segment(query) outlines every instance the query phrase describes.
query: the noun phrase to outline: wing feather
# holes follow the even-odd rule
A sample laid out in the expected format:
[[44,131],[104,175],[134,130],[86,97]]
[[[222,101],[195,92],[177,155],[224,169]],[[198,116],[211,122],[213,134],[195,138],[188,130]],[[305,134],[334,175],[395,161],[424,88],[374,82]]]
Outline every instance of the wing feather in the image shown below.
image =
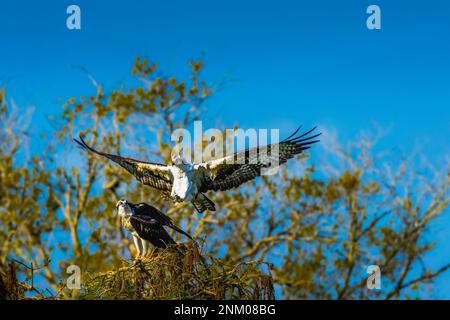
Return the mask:
[[164,228],[162,224],[155,219],[151,218],[150,216],[132,215],[130,218],[130,222],[132,226],[141,238],[151,242],[154,245],[158,247],[165,248],[169,244],[174,244],[176,243],[173,239],[167,232]]
[[189,234],[176,226],[171,218],[156,208],[152,206],[145,203],[141,203],[134,205],[134,209],[136,216],[143,217],[141,216],[149,217],[145,219],[153,219],[154,223],[158,223],[163,226],[166,226],[184,235],[190,239],[193,239]]
[[301,127],[299,127],[295,132],[281,142],[276,144],[272,144],[262,147],[247,149],[237,152],[232,155],[199,164],[195,167],[202,172],[202,186],[200,190],[202,192],[209,190],[227,190],[236,187],[261,175],[261,169],[273,166],[280,165],[297,155],[310,148],[312,144],[319,142],[316,138],[321,134],[310,135],[315,131],[316,127],[296,137]]
[[146,203],[140,203],[133,205],[134,207],[133,206],[134,211],[137,216],[146,216],[151,218],[155,220],[162,225],[168,226],[173,224],[173,220],[158,209],[157,208]]
[[169,167],[163,164],[154,163],[136,160],[98,151],[86,144],[86,143],[81,135],[79,137],[80,141],[76,139],[73,140],[80,145],[83,149],[100,156],[105,157],[120,165],[133,175],[134,175],[137,180],[146,185],[153,187],[162,191],[170,191],[172,187],[172,176],[170,172]]

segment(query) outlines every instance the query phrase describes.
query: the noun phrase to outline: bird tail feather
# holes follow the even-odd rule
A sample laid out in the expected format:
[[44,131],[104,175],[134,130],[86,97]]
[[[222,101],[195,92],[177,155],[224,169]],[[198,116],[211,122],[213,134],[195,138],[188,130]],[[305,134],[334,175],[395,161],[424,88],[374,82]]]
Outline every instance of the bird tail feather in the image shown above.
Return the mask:
[[193,240],[193,238],[186,232],[174,225],[170,225],[170,228],[184,235],[190,239]]

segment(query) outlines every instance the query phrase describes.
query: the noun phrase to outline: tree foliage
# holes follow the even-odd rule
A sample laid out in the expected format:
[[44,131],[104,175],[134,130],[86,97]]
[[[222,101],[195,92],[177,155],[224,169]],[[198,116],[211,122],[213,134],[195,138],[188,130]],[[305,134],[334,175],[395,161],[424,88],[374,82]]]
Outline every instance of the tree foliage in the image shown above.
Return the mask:
[[[202,81],[202,61],[190,61],[190,76],[184,80],[169,76],[162,76],[157,65],[137,57],[132,70],[137,85],[117,88],[108,93],[90,76],[96,90],[92,96],[68,99],[62,106],[62,113],[51,118],[53,131],[25,143],[30,134],[12,115],[13,109],[2,90],[0,94],[0,140],[0,266],[6,276],[10,263],[14,264],[24,291],[22,297],[151,298],[269,298],[272,281],[283,298],[343,299],[362,298],[401,298],[420,297],[420,288],[430,283],[450,266],[445,265],[435,270],[427,268],[425,258],[435,247],[426,234],[434,220],[448,208],[450,173],[449,167],[421,174],[417,172],[414,159],[402,159],[397,165],[393,154],[373,153],[376,138],[362,137],[344,149],[334,140],[323,143],[324,149],[311,151],[318,157],[300,156],[275,176],[265,177],[234,190],[210,195],[220,208],[214,213],[196,214],[189,204],[174,205],[161,198],[157,191],[137,183],[132,176],[111,163],[81,152],[72,143],[70,139],[80,133],[88,137],[88,143],[109,152],[146,160],[168,162],[171,148],[170,135],[174,129],[189,126],[206,112],[204,102],[215,92],[215,88]],[[208,257],[209,267],[203,267],[197,262],[180,265],[180,270],[163,271],[177,256],[167,252],[155,256],[153,260],[133,265],[128,259],[135,253],[129,237],[121,228],[112,208],[120,197],[133,202],[146,202],[162,209],[203,244],[201,255]],[[83,290],[74,294],[64,286],[68,265],[78,265],[86,277]],[[381,267],[383,289],[370,292],[366,286],[368,264]],[[158,277],[172,283],[169,291],[157,291],[154,283]],[[25,146],[39,142],[40,152],[31,157],[26,157]],[[153,273],[156,265],[160,276]]]

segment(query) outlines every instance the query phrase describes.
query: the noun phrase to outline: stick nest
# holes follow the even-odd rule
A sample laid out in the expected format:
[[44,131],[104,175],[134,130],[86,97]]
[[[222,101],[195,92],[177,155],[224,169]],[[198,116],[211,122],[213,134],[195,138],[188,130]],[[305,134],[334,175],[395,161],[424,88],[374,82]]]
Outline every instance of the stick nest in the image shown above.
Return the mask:
[[258,299],[274,299],[274,292],[271,274],[264,274],[262,270],[264,263],[255,261],[240,263],[233,265],[224,264],[221,260],[208,256],[201,255],[196,245],[173,245],[166,249],[155,249],[150,256],[118,269],[94,275],[89,274],[82,287],[79,298],[84,299]]

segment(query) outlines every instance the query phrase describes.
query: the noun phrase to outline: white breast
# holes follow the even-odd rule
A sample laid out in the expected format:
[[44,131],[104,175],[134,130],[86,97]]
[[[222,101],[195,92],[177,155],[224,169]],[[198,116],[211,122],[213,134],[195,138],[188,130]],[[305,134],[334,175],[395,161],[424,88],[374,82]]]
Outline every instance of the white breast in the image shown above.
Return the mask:
[[[190,170],[183,170],[177,167],[173,167],[171,170],[174,179],[173,184],[171,195],[173,197],[179,197],[183,201],[188,201],[196,194],[197,190],[196,186],[193,182],[192,177],[193,172]],[[182,169],[188,169],[187,167]]]

